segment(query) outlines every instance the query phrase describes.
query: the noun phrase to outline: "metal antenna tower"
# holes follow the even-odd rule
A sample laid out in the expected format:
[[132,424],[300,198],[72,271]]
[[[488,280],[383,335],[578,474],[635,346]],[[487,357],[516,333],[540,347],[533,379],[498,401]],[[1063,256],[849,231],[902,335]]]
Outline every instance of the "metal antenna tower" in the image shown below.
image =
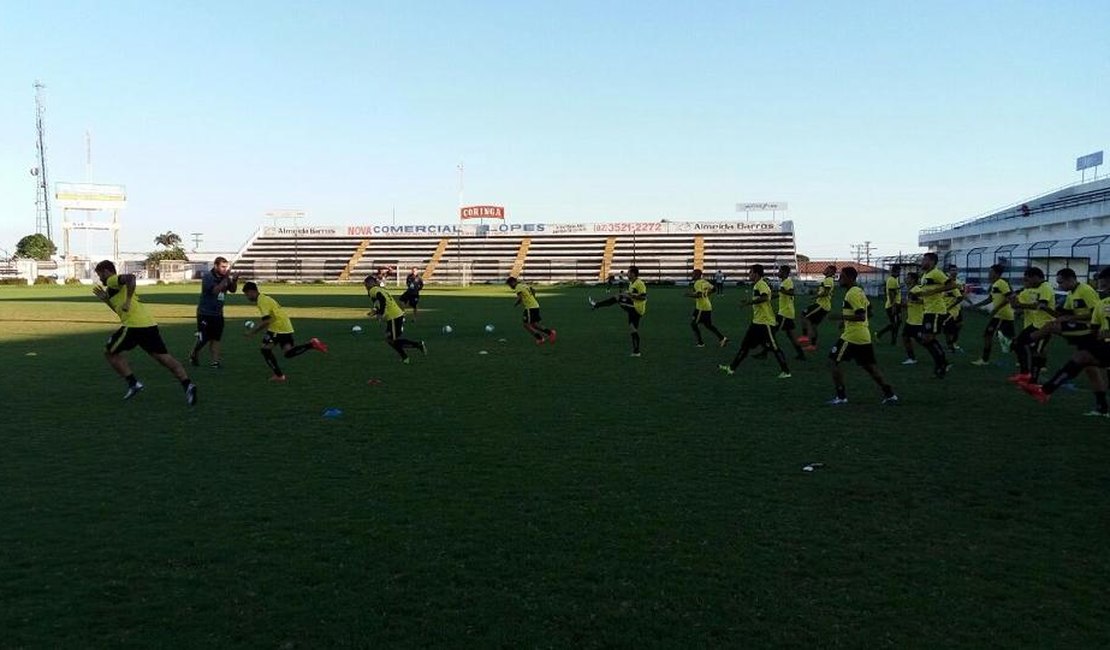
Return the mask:
[[45,110],[43,92],[46,86],[36,79],[34,84],[35,94],[38,166],[31,170],[32,176],[36,177],[36,233],[44,234],[53,242],[52,226],[50,213],[49,186],[47,170],[44,119]]

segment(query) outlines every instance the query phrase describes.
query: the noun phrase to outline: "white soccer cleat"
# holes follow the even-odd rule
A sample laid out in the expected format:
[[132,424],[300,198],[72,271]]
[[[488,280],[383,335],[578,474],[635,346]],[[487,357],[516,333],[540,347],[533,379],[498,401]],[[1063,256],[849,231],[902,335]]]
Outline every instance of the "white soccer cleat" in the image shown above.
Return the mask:
[[899,399],[897,395],[891,395],[893,396],[883,398],[881,402],[882,405],[896,405],[899,403]]
[[588,301],[591,307],[596,307],[596,301],[591,297],[593,296],[588,296]]
[[186,388],[185,393],[186,402],[188,406],[195,406],[197,402],[197,385],[194,383],[190,383],[188,387]]
[[792,374],[788,372],[780,372],[780,373],[777,377],[777,379],[787,379],[792,378]]
[[844,405],[848,403],[848,399],[846,398],[834,397],[834,398],[826,402],[827,405],[834,406]]
[[902,363],[901,361],[901,365],[915,365],[918,363],[917,359],[906,358]]
[[125,400],[129,400],[134,397],[138,394],[144,389],[144,385],[140,382],[136,382],[134,385],[129,387],[123,398]]

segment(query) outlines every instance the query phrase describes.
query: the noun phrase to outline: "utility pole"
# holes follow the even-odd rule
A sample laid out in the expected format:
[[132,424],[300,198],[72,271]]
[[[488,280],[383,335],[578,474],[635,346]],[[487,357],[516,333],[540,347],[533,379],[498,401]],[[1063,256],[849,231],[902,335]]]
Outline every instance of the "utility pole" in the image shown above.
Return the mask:
[[203,233],[198,232],[194,232],[190,234],[194,241],[193,252],[195,253],[199,248],[201,240]]
[[32,169],[31,174],[36,178],[36,232],[47,236],[53,242],[52,226],[50,214],[49,187],[45,151],[46,147],[45,142],[44,115],[45,111],[44,94],[45,85],[36,79],[34,84],[35,92],[36,118],[36,127],[37,137],[36,142],[38,166]]
[[871,240],[867,240],[862,243],[856,244],[850,246],[854,260],[858,263],[870,266],[871,260],[871,253],[877,249],[872,244]]

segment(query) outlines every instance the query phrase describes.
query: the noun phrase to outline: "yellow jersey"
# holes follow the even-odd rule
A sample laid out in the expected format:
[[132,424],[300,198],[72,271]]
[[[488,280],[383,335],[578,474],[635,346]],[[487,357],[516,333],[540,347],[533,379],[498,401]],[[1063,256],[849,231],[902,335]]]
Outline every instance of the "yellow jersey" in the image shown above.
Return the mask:
[[774,309],[771,300],[771,291],[769,286],[765,279],[762,278],[753,285],[752,294],[752,299],[765,298],[763,302],[752,305],[753,311],[753,324],[776,325]]
[[788,291],[793,292],[794,288],[794,281],[789,277],[781,281],[778,302],[778,313],[785,318],[795,319],[795,307],[794,296],[784,292]]
[[518,282],[516,286],[513,290],[517,296],[523,308],[528,309],[539,309],[539,304],[535,294],[534,288],[530,285]]
[[817,305],[826,311],[831,311],[832,301],[832,296],[835,285],[835,280],[831,277],[827,277],[822,280],[818,295],[815,300]]
[[635,310],[642,316],[646,311],[646,303],[647,295],[646,286],[644,282],[638,278],[629,284],[628,295],[632,300],[632,304]]
[[1005,280],[1000,278],[990,285],[989,296],[991,300],[992,310],[1002,305],[1000,309],[994,313],[994,317],[1004,321],[1014,321],[1014,312],[1012,307],[1009,303],[1009,298],[1012,292],[1009,283]]
[[259,293],[256,305],[264,318],[268,316],[270,320],[267,326],[267,330],[276,334],[286,334],[294,332],[291,322],[284,310],[273,298],[265,294]]
[[712,311],[712,304],[709,297],[713,290],[713,285],[708,281],[703,278],[700,278],[693,283],[693,291],[696,295],[695,302],[695,309],[704,312]]
[[[1042,282],[1037,288],[1025,288],[1018,294],[1018,302],[1026,305],[1041,304],[1051,309],[1055,304],[1055,295],[1047,282]],[[1039,308],[1022,310],[1025,327],[1032,327],[1038,329],[1054,320],[1053,316]]]
[[1092,319],[1092,323],[1099,327],[1099,337],[1103,340],[1110,340],[1110,295],[1100,301],[1099,309],[1097,309]]
[[[939,292],[929,295],[923,296],[924,308],[924,313],[929,314],[946,314],[948,311],[948,302],[945,296],[945,292]],[[922,275],[921,284],[925,290],[930,290],[943,286],[949,281],[948,276],[941,270],[935,268]]]
[[869,301],[864,292],[859,286],[853,286],[845,293],[842,311],[842,316],[861,315],[865,318],[861,321],[844,320],[844,327],[840,338],[848,343],[857,344],[871,344],[871,337],[867,317]]
[[126,300],[126,286],[121,286],[118,275],[111,275],[105,283],[108,295],[108,303],[120,319],[122,325],[131,328],[140,328],[151,327],[158,325],[145,306],[139,299],[137,293],[132,295],[131,303],[127,311],[123,311],[123,305]]
[[957,282],[955,288],[943,293],[949,305],[948,314],[952,317],[958,317],[960,314],[965,293],[965,284]]
[[369,291],[371,300],[374,304],[374,308],[384,320],[392,320],[404,315],[404,311],[397,303],[393,297],[383,288],[379,286],[372,286]]
[[[886,280],[885,286],[884,305],[887,310],[902,303],[901,292],[902,284],[900,278],[891,275]],[[891,299],[891,295],[893,291],[895,298],[894,302]]]
[[924,305],[922,296],[920,295],[923,290],[922,285],[917,285],[907,290],[906,321],[907,325],[919,326],[923,325]]
[[1063,306],[1064,311],[1069,312],[1076,317],[1075,321],[1064,323],[1062,334],[1066,337],[1081,337],[1091,334],[1093,330],[1092,321],[1095,312],[1101,305],[1101,301],[1096,291],[1088,284],[1084,282],[1079,282],[1076,287],[1068,293]]

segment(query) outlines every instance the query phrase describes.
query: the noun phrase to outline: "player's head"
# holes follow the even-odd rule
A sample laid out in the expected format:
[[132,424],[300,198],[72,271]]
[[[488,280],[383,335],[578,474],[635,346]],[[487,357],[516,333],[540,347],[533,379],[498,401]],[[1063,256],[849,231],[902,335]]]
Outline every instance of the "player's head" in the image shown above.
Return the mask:
[[250,281],[243,284],[242,291],[243,295],[252,303],[257,302],[259,294],[260,294],[258,286],[254,281]]
[[1004,272],[1004,267],[1000,264],[992,264],[989,269],[989,277],[992,282],[999,280],[1002,276]]
[[1057,284],[1059,288],[1066,291],[1070,291],[1074,289],[1078,286],[1078,279],[1073,269],[1067,268],[1062,268],[1057,272],[1056,277]]
[[638,267],[634,266],[630,266],[627,272],[630,279],[635,280],[639,277],[639,271]]
[[374,273],[369,275],[365,277],[363,283],[366,288],[369,288],[373,286],[380,286],[380,279],[378,274]]
[[912,286],[918,284],[920,281],[920,276],[917,272],[911,271],[907,272],[906,279],[908,284]]
[[511,288],[515,288],[518,283],[518,279],[514,276],[509,276],[506,281],[506,284]]
[[835,276],[837,272],[837,267],[831,264],[826,266],[824,270],[824,275],[831,278]]
[[779,267],[778,272],[778,277],[784,280],[790,277],[791,270],[791,266],[783,264]]
[[958,267],[954,264],[949,264],[945,266],[945,271],[947,275],[950,279],[956,279],[958,274]]
[[113,262],[107,260],[103,260],[97,264],[94,270],[101,282],[106,282],[108,278],[109,278],[117,273]]
[[225,257],[219,256],[213,262],[213,270],[220,275],[227,275],[230,267],[229,261]]
[[415,276],[416,275],[418,275],[418,268],[416,267],[412,267],[411,270],[411,274]]
[[927,252],[922,255],[920,266],[925,271],[929,271],[935,268],[938,263],[938,255],[934,252]]
[[1105,291],[1110,290],[1110,265],[1101,269],[1097,276],[1098,285],[1099,291]]
[[839,285],[843,287],[850,287],[854,285],[858,274],[857,270],[853,267],[847,266],[849,267],[844,267],[840,270],[839,281]]
[[1045,281],[1045,276],[1043,270],[1035,266],[1031,266],[1026,269],[1023,274],[1023,285],[1030,287],[1036,287]]
[[764,267],[760,264],[753,264],[749,269],[749,275],[750,279],[754,282],[759,280],[763,278],[765,272]]
[[893,264],[890,268],[890,274],[894,277],[898,277],[901,272],[901,264]]
[[703,275],[703,273],[702,269],[694,269],[692,272],[692,279],[695,280],[701,279]]

